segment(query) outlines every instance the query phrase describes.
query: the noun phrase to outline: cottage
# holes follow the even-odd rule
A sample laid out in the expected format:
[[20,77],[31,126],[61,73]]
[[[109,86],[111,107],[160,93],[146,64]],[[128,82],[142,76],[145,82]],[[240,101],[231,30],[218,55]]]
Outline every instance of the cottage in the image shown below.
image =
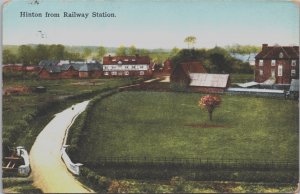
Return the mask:
[[218,93],[223,92],[229,87],[229,74],[217,74],[199,73],[190,73],[189,75],[191,79],[190,85],[190,90],[196,92],[214,93]]
[[257,54],[255,58],[255,81],[259,83],[265,82],[267,80],[274,80],[274,84],[290,84],[292,79],[299,79],[299,46],[268,46],[268,44],[262,44],[262,51]]
[[103,58],[103,73],[105,77],[120,76],[151,76],[152,74],[152,70],[150,64],[150,58],[147,56],[137,56],[139,55],[133,56],[110,56],[110,55]]

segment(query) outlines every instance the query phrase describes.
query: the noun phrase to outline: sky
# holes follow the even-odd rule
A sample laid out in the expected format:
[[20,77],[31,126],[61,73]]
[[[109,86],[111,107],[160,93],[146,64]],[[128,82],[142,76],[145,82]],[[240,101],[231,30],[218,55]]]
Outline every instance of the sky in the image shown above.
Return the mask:
[[[264,42],[270,45],[278,44],[283,45],[299,45],[299,7],[291,1],[282,0],[39,0],[40,4],[31,4],[31,0],[11,0],[3,7],[3,45],[40,44],[56,44],[90,46],[120,47],[120,45],[129,46],[134,45],[139,48],[146,48],[150,49],[159,48],[169,49],[175,47],[186,48],[185,38],[191,35],[197,37],[196,48],[209,48],[236,44],[261,46]],[[89,17],[85,18],[71,17],[63,17],[65,12],[89,13]],[[91,17],[92,12],[103,12],[112,13],[117,17]],[[43,17],[20,17],[20,12],[30,12],[42,13]],[[45,12],[58,13],[61,17],[51,18],[45,17]],[[40,35],[42,31],[44,38]]]

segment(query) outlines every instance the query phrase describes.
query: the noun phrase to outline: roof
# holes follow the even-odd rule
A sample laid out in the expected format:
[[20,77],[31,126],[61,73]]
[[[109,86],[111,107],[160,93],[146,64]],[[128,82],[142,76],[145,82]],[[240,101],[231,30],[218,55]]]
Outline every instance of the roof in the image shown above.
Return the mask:
[[259,83],[252,81],[251,82],[243,83],[238,83],[237,85],[243,88],[246,88],[254,86],[259,85]]
[[227,86],[229,78],[229,74],[216,74],[198,73],[189,73],[191,80],[190,86],[194,86],[211,87],[224,88]]
[[92,71],[101,70],[101,65],[98,63],[87,63],[83,65],[79,68],[79,71],[84,72]]
[[292,79],[289,91],[297,91],[298,93],[299,89],[299,79]]
[[57,65],[59,62],[58,60],[43,60],[39,62],[38,66],[42,67],[49,66]]
[[262,51],[257,54],[255,58],[258,59],[299,59],[299,46],[268,46],[267,44],[262,46]]
[[107,56],[103,57],[103,64],[119,64],[117,63],[126,64],[138,63],[141,64],[150,64],[150,58],[147,56],[141,56],[135,55],[137,56]]
[[64,64],[58,65],[58,63],[59,61],[43,60],[45,61],[41,61],[39,65],[43,68],[50,73],[58,73],[62,71],[66,71],[72,68],[77,71],[91,71],[100,70],[102,69],[102,65],[101,64],[97,62],[93,63],[77,62],[73,62],[69,64]]
[[227,91],[238,92],[249,92],[264,93],[273,93],[284,94],[284,90],[267,89],[262,89],[250,88],[228,88]]

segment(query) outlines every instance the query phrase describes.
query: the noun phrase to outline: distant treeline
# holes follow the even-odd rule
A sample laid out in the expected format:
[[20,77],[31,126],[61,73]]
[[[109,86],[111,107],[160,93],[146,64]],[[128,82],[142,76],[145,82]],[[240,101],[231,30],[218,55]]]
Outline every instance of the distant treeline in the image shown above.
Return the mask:
[[59,45],[46,45],[41,44],[37,45],[4,46],[3,55],[3,64],[8,64],[21,63],[26,66],[31,65],[37,65],[42,60],[48,59],[53,60],[64,60],[83,61],[89,59],[98,60],[102,60],[103,56],[113,53],[120,56],[132,55],[149,56],[154,63],[161,64],[168,59],[172,59],[173,64],[177,64],[180,61],[202,60],[205,66],[211,73],[220,73],[224,72],[229,73],[251,73],[252,71],[248,62],[244,62],[234,58],[229,54],[233,53],[246,54],[258,52],[260,48],[255,46],[247,45],[246,46],[238,45],[226,46],[225,48],[217,47],[210,49],[180,49],[175,47],[171,50],[165,49],[141,49],[137,48],[133,45],[129,47],[121,46],[117,48],[107,47],[101,46],[97,47],[91,46],[83,47],[85,46],[66,46],[58,44]]

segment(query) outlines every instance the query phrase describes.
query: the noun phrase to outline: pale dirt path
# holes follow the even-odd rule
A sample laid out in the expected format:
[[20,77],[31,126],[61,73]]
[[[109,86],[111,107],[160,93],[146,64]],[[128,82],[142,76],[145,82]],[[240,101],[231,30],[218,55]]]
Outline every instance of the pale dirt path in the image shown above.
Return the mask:
[[56,114],[53,120],[51,120],[48,124],[38,136],[30,152],[30,162],[31,166],[34,185],[41,190],[46,193],[83,193],[94,192],[86,188],[78,181],[72,175],[67,169],[61,158],[61,149],[65,133],[68,127],[72,123],[72,119],[85,110],[85,109],[89,101],[84,101],[86,102],[79,103],[73,106],[75,109],[69,108],[60,113]]

